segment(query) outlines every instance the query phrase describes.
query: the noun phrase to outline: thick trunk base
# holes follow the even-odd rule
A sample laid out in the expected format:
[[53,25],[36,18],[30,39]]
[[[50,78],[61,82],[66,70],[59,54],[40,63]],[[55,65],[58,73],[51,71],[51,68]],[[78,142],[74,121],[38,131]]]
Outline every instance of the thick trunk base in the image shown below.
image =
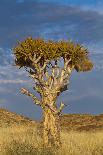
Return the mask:
[[48,109],[45,109],[44,114],[44,129],[43,134],[44,146],[46,147],[50,147],[54,146],[55,147],[59,147],[61,145],[60,136],[60,128],[59,121],[59,117],[58,115],[53,113],[50,109],[46,108]]

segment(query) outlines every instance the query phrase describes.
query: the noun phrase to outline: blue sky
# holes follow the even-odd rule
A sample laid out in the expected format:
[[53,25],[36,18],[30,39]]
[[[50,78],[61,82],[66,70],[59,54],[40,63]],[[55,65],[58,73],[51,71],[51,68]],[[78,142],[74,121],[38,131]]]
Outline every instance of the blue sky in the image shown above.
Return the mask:
[[87,1],[79,0],[0,0],[0,56],[0,107],[6,108],[10,110],[29,117],[35,119],[39,119],[41,116],[41,111],[38,107],[33,104],[31,99],[19,93],[19,89],[22,87],[25,87],[32,91],[33,81],[29,78],[27,73],[23,69],[19,70],[19,69],[13,66],[14,57],[12,54],[11,50],[16,44],[17,40],[23,40],[28,36],[32,36],[33,38],[42,37],[46,39],[51,39],[55,40],[66,39],[64,40],[70,39],[74,41],[82,44],[87,47],[90,53],[90,56],[94,63],[94,68],[91,72],[85,73],[77,73],[74,71],[71,77],[71,81],[69,90],[61,95],[58,99],[58,104],[62,99],[66,104],[70,105],[64,109],[64,113],[89,113],[96,114],[103,113],[103,97],[102,93],[103,89],[103,84],[102,80],[103,74],[103,0],[85,0]]

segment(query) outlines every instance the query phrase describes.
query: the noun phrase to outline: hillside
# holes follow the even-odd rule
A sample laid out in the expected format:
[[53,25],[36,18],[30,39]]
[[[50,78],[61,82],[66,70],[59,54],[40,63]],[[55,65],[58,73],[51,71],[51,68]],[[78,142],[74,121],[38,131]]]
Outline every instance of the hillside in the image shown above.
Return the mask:
[[63,129],[69,130],[73,129],[71,130],[84,131],[89,131],[102,130],[103,128],[103,114],[98,115],[82,114],[66,114],[62,116],[61,119],[61,125]]
[[0,127],[5,127],[19,125],[35,125],[38,123],[36,121],[32,121],[32,120],[28,118],[17,114],[13,112],[11,112],[6,109],[4,109],[0,108]]
[[[60,117],[61,128],[64,130],[75,130],[80,131],[101,130],[103,129],[103,114],[98,115],[82,114],[65,114]],[[4,109],[0,109],[0,127],[7,127],[13,125],[11,126],[20,125],[34,125],[40,127],[38,128],[42,128],[43,124],[41,120],[41,122],[34,121],[26,117],[19,115],[17,115],[17,114],[13,112],[9,112],[8,110]]]

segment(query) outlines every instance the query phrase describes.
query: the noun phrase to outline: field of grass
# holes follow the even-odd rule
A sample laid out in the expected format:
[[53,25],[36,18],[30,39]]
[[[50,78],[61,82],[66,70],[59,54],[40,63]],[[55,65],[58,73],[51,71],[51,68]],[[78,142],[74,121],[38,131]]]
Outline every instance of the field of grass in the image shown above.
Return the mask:
[[[75,118],[77,116],[73,115],[65,115],[64,118],[65,119],[61,118],[61,122],[62,126],[61,131],[61,136],[62,144],[61,148],[57,150],[53,149],[53,150],[48,149],[44,150],[43,148],[42,131],[42,124],[33,121],[13,113],[8,112],[4,110],[1,110],[0,117],[0,145],[0,155],[103,155],[103,132],[102,128],[103,122],[102,116],[98,119],[96,120],[100,122],[96,122],[91,116],[91,120],[89,115],[85,115],[85,120],[87,119],[90,127],[90,121],[93,128],[93,130],[92,131],[91,127],[89,131],[88,127],[86,129],[86,121],[84,121],[83,120],[84,116],[84,115],[80,117],[78,114],[78,120],[76,119],[77,124],[73,125],[71,125],[72,124],[74,124],[72,120],[71,122],[70,127],[68,127],[69,124],[68,124],[70,120]],[[96,124],[100,126],[101,123],[101,125],[100,129],[98,128],[97,127],[95,131]],[[83,127],[80,125],[82,121]],[[4,118],[3,114],[5,114]],[[1,121],[1,117],[2,115],[2,119]],[[85,122],[85,126],[84,124],[83,124]]]

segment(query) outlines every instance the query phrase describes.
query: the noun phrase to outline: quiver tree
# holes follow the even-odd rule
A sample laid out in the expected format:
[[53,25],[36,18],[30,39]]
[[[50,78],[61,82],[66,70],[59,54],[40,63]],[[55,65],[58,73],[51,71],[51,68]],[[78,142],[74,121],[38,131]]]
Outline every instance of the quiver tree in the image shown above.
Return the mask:
[[[21,93],[22,93],[31,97],[36,105],[38,105],[42,108],[44,116],[44,131],[43,133],[44,143],[46,146],[51,145],[59,146],[61,142],[60,141],[60,134],[59,117],[65,105],[62,101],[58,107],[56,103],[57,98],[62,92],[67,90],[71,74],[74,69],[78,72],[83,71],[83,72],[91,70],[93,66],[92,62],[90,61],[88,57],[88,53],[87,49],[86,49],[79,44],[76,44],[70,41],[46,41],[42,39],[33,39],[30,37],[25,40],[26,41],[20,42],[18,42],[17,46],[13,49],[13,53],[15,56],[15,64],[20,68],[24,67],[27,72],[28,72],[30,77],[32,78],[34,82],[34,87],[32,88],[40,94],[40,98],[38,98],[32,93],[25,88],[21,88]],[[63,64],[62,66],[60,62],[64,63]]]

